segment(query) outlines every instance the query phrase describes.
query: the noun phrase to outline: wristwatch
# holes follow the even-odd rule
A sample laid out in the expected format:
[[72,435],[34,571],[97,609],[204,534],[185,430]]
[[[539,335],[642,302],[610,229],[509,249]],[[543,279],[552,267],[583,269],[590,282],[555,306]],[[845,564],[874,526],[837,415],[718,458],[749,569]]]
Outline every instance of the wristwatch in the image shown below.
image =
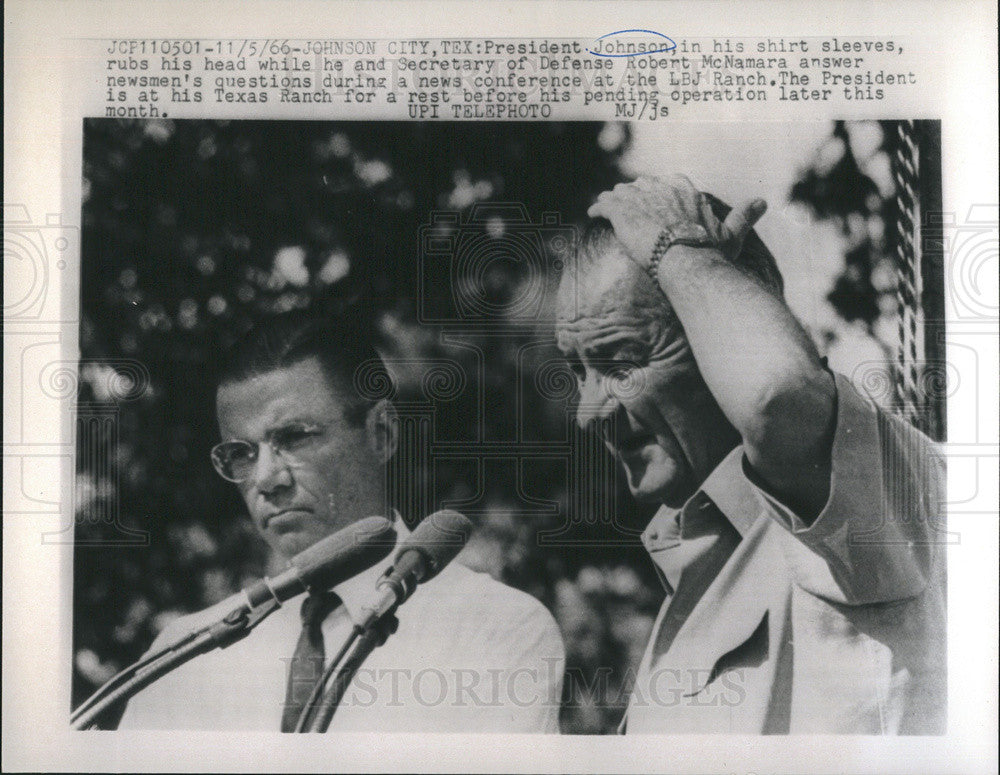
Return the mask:
[[702,225],[695,223],[684,223],[673,226],[664,226],[654,246],[652,254],[647,270],[654,281],[659,282],[658,275],[658,268],[660,260],[673,245],[684,245],[694,247],[718,247],[717,243],[710,238],[706,230]]

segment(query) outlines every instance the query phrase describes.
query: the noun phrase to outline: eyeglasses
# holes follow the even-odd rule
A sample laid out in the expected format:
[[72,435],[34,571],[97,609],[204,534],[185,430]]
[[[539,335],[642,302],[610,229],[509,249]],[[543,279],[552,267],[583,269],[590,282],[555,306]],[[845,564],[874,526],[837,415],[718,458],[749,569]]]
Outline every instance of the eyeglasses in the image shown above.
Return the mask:
[[[276,456],[285,461],[286,465],[300,465],[308,460],[321,445],[325,428],[319,425],[291,424],[269,432],[262,443],[267,444]],[[260,443],[243,440],[229,440],[216,445],[211,451],[211,459],[218,474],[230,482],[239,483],[245,482],[252,476],[259,457]]]

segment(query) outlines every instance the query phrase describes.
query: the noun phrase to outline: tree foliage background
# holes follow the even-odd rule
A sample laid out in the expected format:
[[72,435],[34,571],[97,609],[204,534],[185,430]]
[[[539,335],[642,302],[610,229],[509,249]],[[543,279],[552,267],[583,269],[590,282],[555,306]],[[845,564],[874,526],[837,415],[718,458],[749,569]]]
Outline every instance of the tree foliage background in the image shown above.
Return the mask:
[[[454,277],[444,259],[430,264],[419,240],[432,211],[470,214],[496,202],[518,203],[531,223],[556,212],[561,229],[581,224],[591,199],[620,180],[619,162],[631,143],[628,124],[515,123],[128,121],[88,120],[84,134],[79,410],[113,417],[113,422],[78,428],[74,581],[73,705],[138,656],[170,619],[221,600],[268,570],[268,558],[234,489],[215,475],[207,454],[215,442],[214,393],[217,364],[234,339],[260,317],[296,307],[355,303],[383,334],[385,351],[402,363],[452,359],[475,375],[481,358],[480,390],[447,391],[439,397],[436,433],[453,440],[477,428],[484,439],[513,439],[526,426],[537,440],[560,439],[567,421],[567,396],[537,394],[537,371],[558,354],[550,344],[523,350],[526,344],[552,341],[544,322],[504,334],[505,308],[531,278],[522,261],[499,257],[479,280],[480,317],[497,327],[446,339],[419,317],[455,317]],[[629,674],[637,665],[664,593],[635,535],[649,518],[616,479],[614,520],[574,521],[565,476],[545,464],[499,465],[477,475],[456,463],[441,463],[434,482],[433,503],[465,501],[478,529],[464,561],[538,597],[555,614],[567,646],[568,669],[561,721],[565,733],[613,732],[627,703]],[[841,150],[833,162],[821,153],[790,194],[821,218],[838,218],[845,231],[870,222],[885,196],[854,162],[847,130],[838,124],[831,136]],[[859,240],[830,299],[845,320],[861,319],[869,333],[886,305],[885,250],[869,236]],[[509,213],[459,228],[493,240],[512,230]],[[427,391],[419,373],[398,372],[398,395]],[[519,491],[560,506],[526,518]],[[545,545],[537,535],[561,527],[573,547]],[[418,300],[418,283],[429,278],[433,292]]]
[[[223,598],[266,570],[267,557],[233,488],[217,478],[207,458],[216,438],[214,411],[215,368],[233,339],[260,317],[290,308],[353,300],[385,334],[386,349],[401,360],[469,359],[470,349],[443,345],[434,327],[417,324],[417,274],[441,274],[443,292],[426,298],[423,314],[443,319],[456,314],[445,265],[421,266],[419,232],[433,210],[467,213],[479,202],[516,202],[531,222],[552,211],[568,226],[581,221],[593,196],[618,181],[617,160],[628,144],[628,130],[596,124],[481,124],[154,121],[130,122],[91,120],[85,127],[80,406],[113,406],[116,421],[102,439],[80,433],[75,564],[74,703],[142,652],[169,619]],[[659,603],[654,578],[634,547],[600,547],[570,551],[541,548],[535,534],[559,519],[524,520],[515,497],[518,471],[509,466],[490,470],[479,498],[477,539],[466,560],[541,598],[557,615],[567,636],[570,666],[590,676],[601,665],[617,665],[610,685],[578,689],[570,681],[564,721],[570,731],[607,731],[625,699],[610,695]],[[449,397],[436,429],[445,438],[458,438],[477,422],[485,439],[513,439],[518,384],[534,378],[518,359],[518,347],[539,333],[523,330],[504,337],[466,336],[482,354],[485,411],[480,418],[464,395]],[[486,313],[498,316],[525,279],[521,262],[500,260],[482,280]],[[526,401],[524,425],[556,434],[565,423],[565,402]],[[524,486],[535,496],[565,503],[565,481],[537,465]],[[458,467],[437,479],[434,499],[470,497],[467,472]],[[132,364],[129,400],[114,392],[124,364]],[[585,538],[600,539],[601,525],[577,528]],[[608,614],[615,603],[629,608],[624,616]],[[474,230],[497,229],[492,220]],[[535,353],[539,363],[556,354]]]

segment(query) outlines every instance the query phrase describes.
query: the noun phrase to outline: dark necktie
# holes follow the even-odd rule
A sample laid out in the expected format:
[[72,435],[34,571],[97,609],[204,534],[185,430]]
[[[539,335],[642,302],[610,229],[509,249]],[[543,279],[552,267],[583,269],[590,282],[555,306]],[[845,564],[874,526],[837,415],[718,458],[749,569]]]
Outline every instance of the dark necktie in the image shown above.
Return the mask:
[[341,600],[333,591],[319,594],[310,594],[303,602],[301,609],[302,631],[290,665],[284,710],[281,725],[281,732],[293,732],[306,702],[316,683],[324,673],[325,653],[321,625],[328,615],[341,604]]

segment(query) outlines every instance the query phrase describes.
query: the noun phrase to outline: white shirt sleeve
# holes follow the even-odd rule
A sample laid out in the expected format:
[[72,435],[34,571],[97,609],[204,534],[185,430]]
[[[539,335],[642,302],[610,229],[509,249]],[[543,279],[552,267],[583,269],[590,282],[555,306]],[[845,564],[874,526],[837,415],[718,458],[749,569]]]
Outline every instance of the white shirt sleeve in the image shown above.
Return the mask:
[[790,542],[789,559],[797,584],[808,592],[837,603],[858,604],[895,601],[919,595],[926,585],[944,539],[945,510],[943,460],[931,441],[903,420],[890,415],[859,395],[847,378],[837,374],[837,420],[832,452],[831,488],[828,501],[816,519],[809,526],[768,490],[743,457],[744,472],[770,516],[782,524],[797,541]]

